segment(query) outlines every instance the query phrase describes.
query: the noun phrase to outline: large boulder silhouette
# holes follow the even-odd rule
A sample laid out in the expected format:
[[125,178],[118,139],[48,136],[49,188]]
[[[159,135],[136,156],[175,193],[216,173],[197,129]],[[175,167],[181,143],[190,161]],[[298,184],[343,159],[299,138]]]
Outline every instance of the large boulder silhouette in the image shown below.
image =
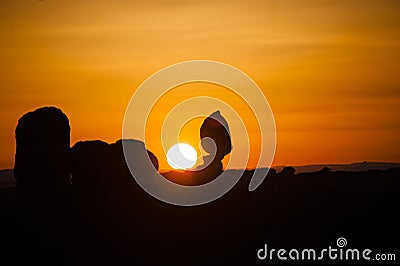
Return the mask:
[[[17,194],[19,235],[24,237],[22,243],[31,247],[24,255],[38,261],[43,265],[58,260],[66,260],[69,255],[68,247],[69,215],[70,164],[69,160],[70,144],[70,129],[68,117],[59,109],[54,107],[43,107],[34,111],[27,113],[20,118],[15,132],[16,136],[16,148],[14,172]],[[46,249],[46,253],[41,252]]]
[[[91,141],[81,141],[76,143],[71,149],[71,178],[74,189],[94,190],[103,188],[108,189],[110,183],[114,182],[115,179],[119,179],[123,176],[130,176],[129,170],[126,164],[122,144],[122,140],[119,140],[115,143],[111,144],[98,140]],[[139,150],[140,147],[144,146],[143,142],[136,140],[125,140],[134,149]],[[158,160],[152,152],[145,150],[151,161],[157,171],[159,166]],[[138,154],[137,156],[142,156],[142,154]]]
[[[132,176],[126,163],[121,140],[111,144],[98,140],[92,141],[82,141],[75,144],[71,149],[71,168],[72,192],[76,219],[73,221],[75,233],[79,238],[79,242],[75,243],[76,250],[83,253],[78,257],[91,258],[89,262],[93,263],[93,258],[97,259],[95,264],[100,264],[113,255],[108,251],[112,250],[111,246],[130,241],[127,232],[133,225],[133,221],[139,209],[145,208],[145,199],[149,197],[139,186]],[[137,154],[136,158],[140,161],[143,156],[149,156],[154,168],[158,169],[158,161],[154,154],[145,149],[143,142],[135,140],[124,140],[133,152]],[[121,244],[119,248],[112,252],[122,253],[125,245]],[[83,237],[80,232],[86,232]]]
[[[76,143],[71,149],[71,178],[73,191],[75,199],[78,200],[80,205],[87,204],[90,211],[98,211],[103,212],[103,208],[112,208],[113,201],[118,197],[123,197],[126,191],[130,191],[132,188],[137,186],[128,168],[126,163],[121,140],[111,144],[98,140],[91,141],[81,141]],[[158,161],[154,154],[144,148],[144,143],[136,140],[125,140],[129,145],[133,151],[138,153],[137,156],[139,161],[139,156],[146,156],[146,154],[139,154],[142,150],[146,151],[152,162],[154,167],[158,170]]]
[[[224,156],[225,156],[231,152],[232,148],[229,126],[225,118],[221,115],[220,111],[216,111],[206,118],[201,126],[200,131],[200,139],[208,138],[212,138],[216,145],[217,150],[215,155],[216,160],[222,160]],[[202,146],[206,152],[211,153],[213,148],[208,146],[205,142],[202,142]]]
[[[112,209],[114,204],[118,197],[131,197],[132,193],[132,188],[138,188],[130,172],[126,163],[121,140],[111,144],[98,140],[92,141],[81,141],[75,144],[71,149],[71,176],[73,193],[75,200],[79,201],[80,207],[82,207],[86,204],[89,210],[103,212],[103,209],[108,208]],[[138,153],[136,157],[139,161],[141,156],[147,156],[141,152],[146,151],[152,162],[154,167],[158,170],[158,161],[154,154],[144,148],[144,143],[136,140],[124,140],[134,152]]]
[[[229,127],[227,122],[223,116],[221,115],[220,111],[216,111],[206,118],[201,126],[200,131],[201,144],[204,150],[210,154],[203,157],[204,165],[199,167],[198,175],[202,178],[195,178],[202,183],[211,181],[221,174],[223,170],[222,159],[231,152],[232,146]],[[207,141],[208,138],[212,140],[214,143]]]
[[35,198],[46,197],[62,197],[64,193],[68,188],[70,184],[69,154],[70,148],[70,129],[68,117],[60,109],[53,107],[43,107],[34,111],[27,113],[20,118],[15,132],[16,136],[16,150],[14,170],[14,175],[17,181],[17,188],[19,193],[27,195],[30,194]]
[[102,188],[107,186],[107,181],[110,179],[108,175],[110,170],[109,167],[110,162],[109,159],[109,144],[99,140],[93,141],[81,141],[75,144],[71,149],[71,179],[74,189],[78,189],[83,191],[83,193],[101,193]]

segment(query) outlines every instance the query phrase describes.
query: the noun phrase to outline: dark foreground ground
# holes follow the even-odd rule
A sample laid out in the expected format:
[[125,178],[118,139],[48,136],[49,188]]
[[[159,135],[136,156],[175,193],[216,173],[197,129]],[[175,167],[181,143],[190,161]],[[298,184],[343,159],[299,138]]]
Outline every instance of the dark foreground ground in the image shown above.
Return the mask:
[[[92,193],[83,194],[72,189],[66,202],[35,207],[28,211],[18,201],[15,188],[0,189],[0,222],[1,228],[0,265],[215,265],[268,265],[283,264],[279,259],[259,261],[256,252],[266,244],[271,248],[301,249],[308,248],[321,249],[336,246],[336,241],[340,236],[348,239],[346,248],[371,249],[375,253],[395,253],[397,262],[381,262],[375,265],[397,264],[400,260],[400,220],[399,216],[400,182],[400,169],[393,168],[385,171],[341,172],[331,172],[326,169],[318,172],[294,174],[288,169],[277,174],[271,172],[260,188],[253,192],[246,191],[252,172],[246,172],[234,189],[218,200],[200,207],[177,207],[157,201],[141,189],[132,178],[127,178],[118,185],[106,185]],[[314,264],[340,264],[327,258]],[[295,265],[299,261],[290,261],[285,263]]]

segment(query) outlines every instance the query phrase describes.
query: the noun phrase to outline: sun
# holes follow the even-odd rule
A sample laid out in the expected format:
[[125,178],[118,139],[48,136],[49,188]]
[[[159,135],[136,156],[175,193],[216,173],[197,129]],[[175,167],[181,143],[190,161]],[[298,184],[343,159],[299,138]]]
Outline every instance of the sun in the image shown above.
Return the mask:
[[190,145],[186,143],[177,143],[170,148],[167,153],[167,159],[168,163],[172,168],[182,170],[190,169],[191,168],[196,164],[197,160],[197,153],[195,149]]

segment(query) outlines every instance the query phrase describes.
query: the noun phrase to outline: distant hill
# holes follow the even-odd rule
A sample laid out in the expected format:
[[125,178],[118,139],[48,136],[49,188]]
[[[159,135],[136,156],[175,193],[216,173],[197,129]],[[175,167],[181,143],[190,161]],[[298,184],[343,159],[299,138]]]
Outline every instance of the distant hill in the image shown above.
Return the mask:
[[[313,172],[318,171],[326,167],[330,168],[333,171],[356,171],[379,170],[386,170],[393,167],[400,168],[400,163],[392,162],[369,162],[363,161],[365,162],[357,162],[349,164],[315,164],[299,166],[294,166],[296,173],[309,172]],[[273,168],[278,172],[279,172],[286,166],[277,166]]]

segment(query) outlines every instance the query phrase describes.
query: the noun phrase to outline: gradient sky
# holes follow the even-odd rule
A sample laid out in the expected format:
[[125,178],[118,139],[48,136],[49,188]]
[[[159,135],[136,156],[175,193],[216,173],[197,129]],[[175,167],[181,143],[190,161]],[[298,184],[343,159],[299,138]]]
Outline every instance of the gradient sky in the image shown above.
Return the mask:
[[[14,131],[18,118],[26,112],[44,105],[60,106],[70,119],[72,144],[79,140],[96,139],[113,142],[121,138],[124,112],[132,93],[151,74],[171,64],[194,59],[204,59],[220,61],[239,68],[253,78],[262,89],[274,113],[277,127],[277,147],[274,165],[294,165],[314,163],[347,163],[357,161],[400,161],[400,115],[400,1],[337,0],[261,1],[144,1],[58,0],[34,1],[0,0],[0,57],[1,61],[0,82],[0,169],[13,167],[15,148]],[[146,142],[146,146],[156,154],[163,168],[168,167],[157,141]],[[219,96],[223,101],[227,97],[222,91]],[[150,135],[157,136],[156,125]],[[252,158],[249,168],[256,162]]]

